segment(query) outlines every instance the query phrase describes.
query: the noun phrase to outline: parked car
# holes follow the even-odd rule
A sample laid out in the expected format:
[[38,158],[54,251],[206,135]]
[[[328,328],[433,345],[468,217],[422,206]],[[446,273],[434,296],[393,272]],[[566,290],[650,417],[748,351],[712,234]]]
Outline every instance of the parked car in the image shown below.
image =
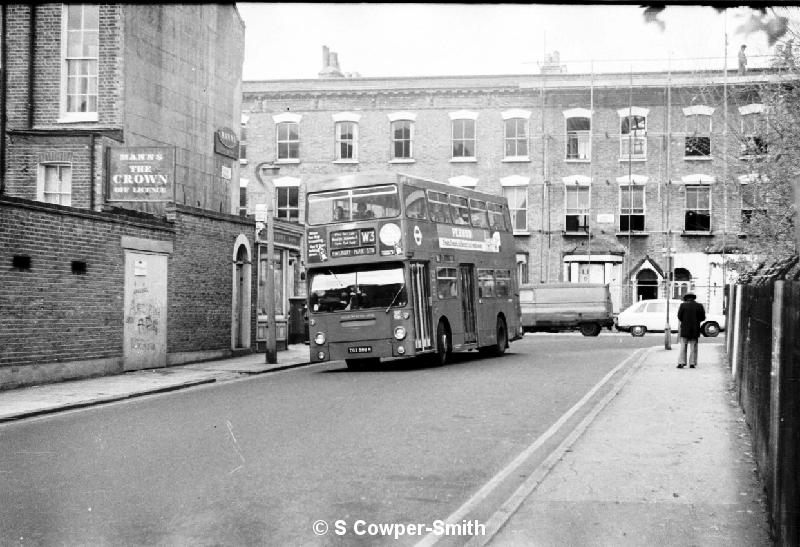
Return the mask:
[[524,284],[520,286],[520,301],[523,328],[528,332],[570,330],[579,329],[584,336],[597,336],[604,326],[610,330],[613,326],[613,310],[610,292],[608,285],[583,283],[552,283],[550,284]]
[[[616,319],[616,328],[621,331],[630,332],[634,336],[642,336],[648,331],[665,331],[667,299],[652,299],[638,302],[621,312]],[[721,314],[707,313],[705,321],[701,325],[701,331],[704,336],[715,337],[726,327],[726,317]],[[669,300],[670,316],[669,322],[671,331],[677,332],[679,328],[679,322],[677,316],[678,307],[682,304],[680,300]]]

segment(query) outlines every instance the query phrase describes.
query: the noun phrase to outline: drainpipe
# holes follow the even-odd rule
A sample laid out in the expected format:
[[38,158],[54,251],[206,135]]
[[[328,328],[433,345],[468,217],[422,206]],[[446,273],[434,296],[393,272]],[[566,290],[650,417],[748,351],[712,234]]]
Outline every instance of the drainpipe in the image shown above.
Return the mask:
[[95,175],[96,171],[95,166],[95,134],[90,132],[89,139],[89,149],[88,153],[89,159],[90,201],[89,207],[90,211],[95,209]]
[[30,4],[29,30],[28,53],[28,100],[27,123],[28,129],[32,129],[34,121],[34,91],[35,77],[34,73],[35,65],[34,61],[35,57],[36,35],[36,4]]
[[6,64],[7,66],[7,5],[3,3],[0,7],[0,195],[4,194],[5,185],[6,145],[6,97],[7,79],[6,75],[7,71]]

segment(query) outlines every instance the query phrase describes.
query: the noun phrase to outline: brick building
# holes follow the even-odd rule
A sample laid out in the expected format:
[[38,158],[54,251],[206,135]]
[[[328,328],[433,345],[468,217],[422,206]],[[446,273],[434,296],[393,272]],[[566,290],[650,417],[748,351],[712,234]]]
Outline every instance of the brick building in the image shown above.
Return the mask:
[[[610,284],[616,312],[636,300],[660,297],[670,290],[676,297],[692,289],[711,311],[722,310],[723,288],[738,250],[740,224],[754,206],[753,164],[764,141],[758,136],[764,111],[757,90],[773,76],[758,72],[742,76],[720,71],[569,74],[560,69],[525,75],[367,78],[342,73],[326,48],[319,79],[243,82],[243,127],[248,139],[242,162],[243,179],[251,179],[261,165],[279,169],[271,184],[242,186],[242,207],[248,209],[270,199],[283,219],[303,219],[304,186],[315,178],[344,172],[385,170],[406,173],[507,196],[511,210],[518,255],[518,276],[522,282],[597,282]],[[675,275],[671,289],[666,281],[671,268]]]
[[252,220],[238,216],[238,127],[240,118],[244,25],[234,5],[60,4],[2,5],[0,104],[0,302],[0,389],[33,383],[169,365],[250,351],[255,333],[254,315],[256,279],[249,266],[255,259],[255,227]]

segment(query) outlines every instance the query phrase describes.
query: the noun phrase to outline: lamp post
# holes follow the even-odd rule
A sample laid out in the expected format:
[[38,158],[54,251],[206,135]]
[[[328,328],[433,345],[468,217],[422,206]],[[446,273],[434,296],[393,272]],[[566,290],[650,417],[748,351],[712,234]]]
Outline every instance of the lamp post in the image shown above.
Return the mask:
[[665,254],[665,260],[667,269],[666,276],[667,274],[665,287],[666,289],[666,312],[664,342],[665,350],[671,350],[670,304],[672,292],[673,270],[673,254],[675,250],[670,246],[672,243],[671,230],[668,230],[667,235],[668,247],[664,248]]
[[[273,200],[273,192],[267,192],[266,212],[267,252],[265,289],[266,295],[267,328],[266,345],[266,364],[277,364],[275,305],[274,268],[273,262],[274,258],[274,214],[272,206]],[[264,177],[274,177],[279,171],[280,167],[265,162],[258,165],[255,170],[258,180],[267,187],[269,186]]]

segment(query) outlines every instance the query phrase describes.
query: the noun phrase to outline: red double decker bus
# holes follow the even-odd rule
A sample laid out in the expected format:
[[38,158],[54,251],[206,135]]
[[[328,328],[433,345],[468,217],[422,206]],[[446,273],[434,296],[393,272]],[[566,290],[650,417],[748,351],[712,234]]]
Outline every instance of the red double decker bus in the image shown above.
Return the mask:
[[306,195],[306,254],[310,347],[312,363],[344,359],[350,369],[376,365],[381,358],[429,355],[433,363],[443,365],[454,351],[479,350],[499,355],[506,351],[509,341],[520,338],[522,331],[514,246],[507,201],[502,197],[412,176],[393,173],[354,173],[312,183]]

